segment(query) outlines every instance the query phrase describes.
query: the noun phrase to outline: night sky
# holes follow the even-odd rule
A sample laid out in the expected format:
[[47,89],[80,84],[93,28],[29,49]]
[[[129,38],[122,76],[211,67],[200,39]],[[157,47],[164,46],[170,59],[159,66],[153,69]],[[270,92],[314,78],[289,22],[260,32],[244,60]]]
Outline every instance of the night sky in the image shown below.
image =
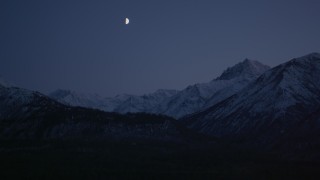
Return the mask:
[[[181,89],[191,84],[210,81],[221,73],[225,69],[246,58],[255,59],[270,66],[274,66],[296,57],[320,50],[320,0],[313,0],[254,0],[250,1],[240,0],[191,0],[111,0],[95,1],[41,0],[37,1],[29,0],[16,1],[12,0],[0,0],[0,76],[18,86],[47,93],[56,89],[69,89],[83,92],[98,93],[104,96],[112,96],[123,93],[138,94],[152,92],[160,88]],[[124,21],[127,16],[130,20],[130,24],[125,26]]]

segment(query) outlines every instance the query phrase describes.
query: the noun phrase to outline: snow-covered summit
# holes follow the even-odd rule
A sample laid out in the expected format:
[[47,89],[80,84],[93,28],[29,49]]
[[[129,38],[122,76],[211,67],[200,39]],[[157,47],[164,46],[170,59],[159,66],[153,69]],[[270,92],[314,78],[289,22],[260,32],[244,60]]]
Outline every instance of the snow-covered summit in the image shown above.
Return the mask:
[[[251,138],[259,135],[261,142],[271,139],[276,139],[288,133],[298,132],[305,133],[312,129],[307,130],[310,122],[307,121],[310,115],[320,110],[320,57],[318,53],[313,53],[306,56],[296,58],[273,68],[265,72],[254,81],[250,83],[240,91],[234,95],[218,103],[203,111],[185,119],[189,126],[199,131],[219,137],[230,137],[230,136]],[[320,126],[313,124],[313,129],[320,129]]]
[[259,79],[259,83],[274,83],[284,90],[289,92],[295,90],[297,94],[299,90],[302,94],[302,90],[296,89],[299,87],[307,87],[312,86],[314,87],[320,85],[319,77],[320,77],[319,71],[320,67],[320,53],[312,53],[301,57],[295,58],[272,69],[272,71],[265,72]]
[[186,88],[170,98],[160,105],[153,112],[164,114],[178,118],[182,117],[186,115],[191,114],[204,109],[215,104],[224,99],[234,94],[240,90],[264,72],[269,69],[269,66],[264,65],[257,61],[249,60],[247,59],[239,63],[234,66],[229,68],[223,72],[221,76],[207,83],[200,83],[193,85],[191,85]]
[[294,58],[297,60],[309,60],[316,59],[320,59],[320,53],[314,52],[309,54],[308,54],[304,56],[298,58]]
[[270,67],[259,62],[255,60],[253,60],[245,59],[245,60],[239,63],[232,67],[230,67],[223,72],[216,80],[228,80],[239,77],[255,77],[263,73],[270,68]]
[[122,94],[115,97],[103,98],[97,95],[91,94],[78,93],[73,91],[65,90],[58,90],[50,94],[51,97],[64,104],[75,106],[79,106],[100,109],[106,111],[113,111],[121,113],[134,112],[145,112],[150,113],[163,114],[177,118],[179,118],[189,114],[194,113],[210,106],[234,94],[240,90],[250,82],[257,78],[261,74],[269,68],[269,67],[260,63],[260,62],[247,59],[229,68],[223,72],[221,76],[207,83],[198,83],[187,87],[181,91],[164,89],[160,89],[152,93],[141,95],[143,96]]
[[41,113],[41,109],[44,109],[51,105],[59,106],[59,103],[56,102],[42,94],[38,92],[25,89],[16,87],[8,87],[0,86],[0,121],[1,119],[12,118],[23,117],[27,115],[31,115],[32,113],[36,111],[40,111]]

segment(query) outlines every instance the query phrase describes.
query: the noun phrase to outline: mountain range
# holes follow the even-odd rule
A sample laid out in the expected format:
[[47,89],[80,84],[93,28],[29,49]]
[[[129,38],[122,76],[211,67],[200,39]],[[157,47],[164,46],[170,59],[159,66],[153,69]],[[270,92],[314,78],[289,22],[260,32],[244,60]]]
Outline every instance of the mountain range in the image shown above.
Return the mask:
[[[98,95],[86,95],[70,91],[60,90],[53,93],[49,96],[36,92],[8,85],[4,83],[0,83],[0,138],[106,138],[113,137],[138,138],[176,140],[182,140],[185,132],[195,135],[200,133],[205,136],[240,142],[245,142],[256,146],[274,148],[292,147],[292,149],[306,149],[318,146],[320,142],[320,53],[312,53],[300,58],[296,58],[272,68],[255,61],[247,59],[226,70],[218,77],[207,83],[191,85],[181,91],[171,90],[159,90],[153,93],[141,96],[125,95],[120,95],[113,98],[103,98]],[[179,118],[178,121],[166,115]]]
[[50,97],[66,105],[78,106],[99,109],[105,111],[119,112],[124,114],[130,112],[142,112],[158,114],[162,114],[176,118],[180,118],[186,115],[197,112],[204,108],[209,107],[241,90],[244,87],[250,82],[256,79],[256,78],[271,67],[264,65],[257,61],[246,59],[245,60],[226,70],[218,77],[207,83],[202,83],[191,85],[182,90],[172,90],[160,89],[153,93],[147,94],[141,96],[133,95],[119,95],[113,98],[104,98],[95,94],[86,94],[68,90],[57,90],[49,94]]
[[319,120],[320,116],[320,54],[313,53],[302,57],[293,59],[269,70],[264,73],[258,78],[250,83],[244,88],[230,97],[202,111],[186,117],[182,120],[188,127],[200,132],[221,138],[244,140],[260,144],[284,146],[289,142],[295,142],[295,147],[303,148],[305,146],[312,146],[319,143],[320,131]]
[[141,113],[123,115],[116,113],[110,113],[98,110],[86,108],[69,106],[60,103],[38,92],[28,90],[16,87],[6,87],[0,84],[0,140],[13,139],[23,139],[27,140],[44,139],[48,140],[61,139],[73,139],[91,140],[131,139],[147,139],[173,141],[182,141],[181,128],[176,124],[172,118],[164,116]]

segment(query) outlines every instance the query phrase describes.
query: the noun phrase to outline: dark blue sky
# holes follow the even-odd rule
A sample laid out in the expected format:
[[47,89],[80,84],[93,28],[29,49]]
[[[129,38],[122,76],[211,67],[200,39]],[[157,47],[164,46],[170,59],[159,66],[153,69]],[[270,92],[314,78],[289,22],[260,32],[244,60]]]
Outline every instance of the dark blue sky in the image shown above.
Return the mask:
[[[320,0],[255,0],[249,1],[241,0],[127,0],[76,1],[60,0],[19,1],[11,0],[0,0],[0,75],[19,86],[43,92],[48,92],[59,88],[76,90],[84,92],[94,92],[107,96],[111,96],[122,93],[140,94],[151,92],[159,88],[180,89],[197,82],[207,82],[219,75],[226,67],[231,66],[245,58],[255,59],[269,65],[273,66],[295,57],[304,55],[311,52],[320,52]],[[130,18],[130,25],[124,25],[124,17]]]

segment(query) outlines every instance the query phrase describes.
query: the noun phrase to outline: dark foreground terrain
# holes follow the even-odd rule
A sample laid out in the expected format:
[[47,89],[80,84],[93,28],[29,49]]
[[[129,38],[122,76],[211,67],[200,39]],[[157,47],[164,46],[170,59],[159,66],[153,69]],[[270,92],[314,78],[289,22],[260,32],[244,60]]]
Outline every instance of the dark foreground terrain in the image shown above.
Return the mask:
[[227,144],[216,143],[186,144],[184,143],[180,144],[176,143],[127,140],[129,141],[114,142],[56,141],[1,141],[0,156],[0,167],[1,179],[115,179],[164,179],[168,178],[179,179],[318,179],[320,176],[320,163],[300,160],[285,160],[275,153],[257,153],[243,149],[237,148]]

